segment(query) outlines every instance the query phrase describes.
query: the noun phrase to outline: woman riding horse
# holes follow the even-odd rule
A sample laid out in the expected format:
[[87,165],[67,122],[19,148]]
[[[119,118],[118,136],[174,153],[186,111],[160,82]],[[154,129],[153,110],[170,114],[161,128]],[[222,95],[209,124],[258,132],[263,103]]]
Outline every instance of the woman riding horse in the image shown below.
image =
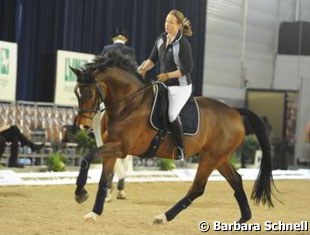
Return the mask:
[[170,128],[174,136],[176,144],[176,160],[184,160],[183,128],[179,114],[191,95],[192,93],[192,85],[191,74],[193,63],[191,47],[188,41],[184,36],[191,36],[192,32],[190,22],[183,14],[183,13],[177,10],[173,10],[168,13],[165,22],[165,33],[161,34],[156,41],[150,56],[148,60],[144,61],[141,66],[139,66],[138,71],[142,76],[149,70],[154,67],[155,63],[159,60],[160,64],[160,73],[157,77],[158,81],[164,82],[167,87],[168,93],[168,113]]
[[[85,220],[96,220],[97,216],[102,214],[107,190],[107,184],[117,158],[124,158],[129,154],[140,156],[146,152],[153,138],[157,132],[149,123],[149,118],[154,98],[153,90],[154,84],[147,84],[141,81],[130,61],[119,53],[114,52],[102,57],[97,57],[94,62],[86,65],[84,70],[71,69],[77,76],[77,84],[75,90],[79,105],[78,124],[90,126],[92,118],[99,109],[99,103],[104,102],[106,111],[102,123],[106,128],[102,136],[104,144],[95,151],[87,154],[82,160],[75,193],[76,200],[81,203],[89,197],[85,187],[89,165],[95,156],[103,158],[103,166],[95,203],[92,211],[84,216]],[[251,212],[246,195],[243,188],[241,177],[230,162],[229,157],[241,144],[244,138],[244,126],[240,115],[245,115],[249,120],[260,144],[263,152],[259,174],[252,191],[252,198],[257,203],[261,202],[269,206],[273,206],[271,195],[273,184],[270,149],[270,143],[262,120],[254,113],[247,109],[233,108],[222,102],[213,99],[202,97],[195,97],[199,106],[200,124],[197,134],[193,136],[185,136],[184,141],[187,157],[197,154],[200,156],[197,171],[192,185],[184,197],[166,212],[155,217],[154,223],[162,223],[172,220],[178,214],[192,203],[195,199],[203,194],[210,175],[216,168],[234,190],[234,195],[241,211],[241,217],[238,221],[242,224],[251,218]],[[173,158],[174,145],[172,136],[167,133],[155,156],[163,158]]]

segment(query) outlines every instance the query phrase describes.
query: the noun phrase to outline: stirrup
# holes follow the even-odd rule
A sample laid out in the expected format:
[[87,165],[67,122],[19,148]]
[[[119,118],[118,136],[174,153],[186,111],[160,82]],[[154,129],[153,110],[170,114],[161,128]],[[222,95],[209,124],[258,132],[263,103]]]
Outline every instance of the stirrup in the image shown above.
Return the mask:
[[185,156],[184,151],[184,149],[180,147],[177,147],[177,153],[175,159],[180,161],[184,161],[185,157],[184,154]]

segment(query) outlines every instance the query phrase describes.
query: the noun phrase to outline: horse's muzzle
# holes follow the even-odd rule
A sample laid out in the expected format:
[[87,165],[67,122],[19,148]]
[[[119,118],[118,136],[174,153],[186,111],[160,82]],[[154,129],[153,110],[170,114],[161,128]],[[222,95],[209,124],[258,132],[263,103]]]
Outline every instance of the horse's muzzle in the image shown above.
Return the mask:
[[91,128],[92,124],[92,119],[90,119],[90,118],[78,115],[76,121],[76,123],[75,124],[81,128],[79,129],[87,129]]

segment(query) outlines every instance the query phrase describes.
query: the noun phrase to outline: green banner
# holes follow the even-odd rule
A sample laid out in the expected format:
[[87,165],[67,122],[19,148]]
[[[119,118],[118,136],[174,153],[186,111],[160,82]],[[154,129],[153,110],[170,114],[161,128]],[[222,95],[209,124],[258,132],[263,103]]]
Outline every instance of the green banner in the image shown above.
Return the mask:
[[81,67],[88,62],[87,60],[83,59],[68,57],[66,57],[65,60],[65,66],[64,81],[69,82],[76,82],[76,75],[70,70],[69,66],[70,66],[74,68],[79,68]]
[[59,105],[73,105],[73,106],[77,105],[77,100],[74,93],[74,88],[76,84],[76,75],[71,71],[70,67],[77,69],[82,69],[83,65],[92,61],[95,55],[90,54],[67,51],[59,50],[57,52],[57,65],[56,82],[56,86],[54,102]]
[[16,89],[17,67],[17,44],[15,43],[10,42],[0,41],[0,94],[0,100],[7,101],[14,101],[15,99]]
[[10,60],[10,50],[7,48],[0,48],[0,74],[8,75],[9,74],[10,62],[9,64]]

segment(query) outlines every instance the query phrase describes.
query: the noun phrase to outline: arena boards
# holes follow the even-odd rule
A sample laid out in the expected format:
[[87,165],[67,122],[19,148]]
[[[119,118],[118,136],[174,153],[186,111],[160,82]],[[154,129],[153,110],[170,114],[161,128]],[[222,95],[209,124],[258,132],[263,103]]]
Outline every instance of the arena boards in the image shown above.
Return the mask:
[[[0,186],[17,185],[50,185],[71,184],[75,184],[78,173],[77,171],[58,172],[30,172],[24,173],[15,172],[12,170],[0,170]],[[129,171],[127,174],[126,182],[156,182],[160,181],[165,182],[170,181],[192,181],[195,174],[195,169],[176,169],[171,171]],[[300,169],[298,170],[274,170],[273,175],[275,180],[294,179],[310,179],[310,169]],[[255,180],[258,174],[258,169],[239,169],[238,171],[244,180]],[[88,183],[98,183],[102,169],[90,169],[88,177]],[[214,181],[220,181],[225,180],[216,170],[210,176],[209,180]],[[113,181],[117,182],[117,177],[115,177]]]

